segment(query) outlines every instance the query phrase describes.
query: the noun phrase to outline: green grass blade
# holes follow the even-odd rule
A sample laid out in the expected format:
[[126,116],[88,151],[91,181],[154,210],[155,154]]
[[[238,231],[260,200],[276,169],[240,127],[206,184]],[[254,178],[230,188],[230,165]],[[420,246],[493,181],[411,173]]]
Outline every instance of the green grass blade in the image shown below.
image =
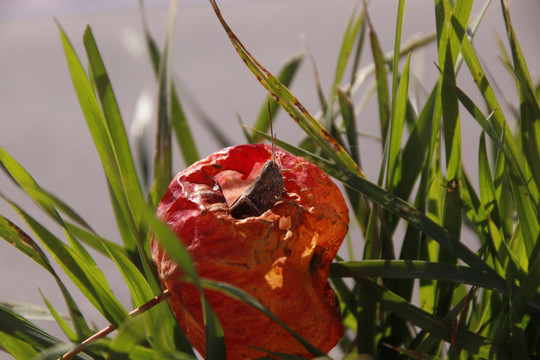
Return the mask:
[[103,255],[109,257],[109,253],[107,252],[106,247],[115,249],[115,251],[123,253],[125,255],[127,254],[126,249],[110,240],[106,239],[95,233],[91,232],[84,228],[72,223],[66,222],[66,226],[70,232],[80,241],[85,244],[89,246]]
[[118,163],[118,158],[113,145],[110,131],[100,107],[93,88],[70,42],[62,28],[58,25],[61,39],[72,80],[79,102],[102,163],[104,169],[111,187],[116,197],[124,219],[130,226],[133,237],[127,237],[123,238],[128,249],[135,249],[137,245],[138,230],[135,226],[126,196],[126,193]]
[[0,146],[0,168],[5,171],[8,176],[13,180],[50,216],[58,223],[62,224],[62,219],[52,204],[41,195],[40,187],[31,175],[12,157],[2,148]]
[[329,277],[379,278],[410,279],[431,279],[472,285],[492,290],[498,291],[504,294],[508,294],[507,283],[500,277],[484,271],[480,271],[469,267],[455,264],[446,263],[409,260],[366,260],[362,261],[333,263],[330,268]]
[[[343,120],[347,139],[348,149],[351,157],[356,164],[361,167],[358,135],[354,105],[346,93],[341,90],[338,90],[338,101],[340,106],[341,114]],[[346,188],[347,194],[358,223],[362,232],[365,233],[368,220],[369,206],[366,202],[365,198],[356,192]]]
[[375,68],[375,76],[377,87],[377,93],[379,113],[379,119],[381,136],[383,141],[383,147],[385,146],[391,114],[391,103],[390,92],[388,88],[387,78],[388,76],[384,55],[379,42],[377,34],[375,32],[368,16],[369,35]]
[[238,53],[252,72],[260,82],[268,91],[272,93],[275,99],[300,126],[326,153],[326,154],[345,167],[354,172],[363,174],[356,164],[349,155],[329,133],[324,128],[304,107],[294,96],[289,90],[285,87],[251,55],[232,31],[223,18],[215,0],[210,1],[218,18]]
[[127,315],[125,310],[114,296],[111,290],[108,286],[104,276],[98,268],[89,264],[75,252],[56,237],[15,204],[11,203],[15,210],[26,221],[28,225],[40,239],[47,249],[53,256],[57,262],[64,271],[96,308],[101,313],[114,325],[118,326]]
[[[173,351],[175,342],[172,336],[175,332],[176,320],[170,309],[166,303],[162,303],[143,313],[144,324],[150,343],[163,351]],[[150,300],[155,295],[152,289],[138,269],[123,253],[113,248],[106,246],[110,256],[116,264],[128,286],[136,307],[140,306]],[[180,335],[183,339],[185,347],[182,351],[191,352],[191,348],[182,333]]]
[[[211,356],[217,359],[224,359],[225,353],[225,348],[223,336],[223,332],[214,312],[209,307],[202,291],[202,287],[194,265],[188,253],[178,237],[164,224],[160,220],[156,218],[153,212],[149,209],[142,199],[139,200],[143,210],[143,220],[151,229],[157,241],[159,241],[168,254],[181,268],[186,277],[186,281],[191,280],[201,293],[201,301],[203,305],[206,332],[206,342],[214,346]],[[207,354],[207,358],[210,358],[210,354]]]
[[109,359],[130,359],[129,355],[133,352],[136,344],[142,342],[145,338],[145,334],[142,317],[137,318],[130,318],[121,325],[114,339],[110,343],[110,349],[113,354]]
[[[69,292],[60,279],[46,257],[44,253],[36,242],[21,229],[7,219],[0,216],[0,236],[13,245],[23,253],[31,258],[39,264],[53,276],[57,282],[64,297],[77,333],[78,339],[83,339],[90,335],[90,330],[79,309],[75,303]],[[10,204],[10,201],[6,199]]]
[[397,197],[392,193],[356,174],[342,168],[314,154],[281,141],[277,139],[277,145],[286,150],[298,156],[302,156],[315,164],[329,175],[344,183],[345,185],[354,189],[364,194],[376,202],[380,204],[387,210],[400,217],[414,226],[436,241],[457,257],[474,268],[490,273],[494,273],[493,269],[486,265],[484,261],[468,248],[451,235],[448,231],[436,223],[423,212],[415,208],[403,200]]
[[485,139],[485,133],[482,133],[480,138],[478,166],[479,170],[479,178],[480,194],[483,207],[489,216],[496,225],[500,226],[500,222],[499,207],[498,207],[496,194],[490,167],[488,157]]
[[[401,41],[403,24],[405,7],[406,0],[400,0],[399,2],[397,14],[395,36],[394,47],[394,51],[392,65],[393,74],[392,79],[392,117],[395,117],[394,113],[396,112],[398,91],[398,79],[399,57],[400,59],[399,52],[401,45]],[[410,60],[410,52],[408,57]],[[408,88],[408,80],[406,83]],[[407,64],[409,61],[407,59]],[[407,66],[405,67],[408,68],[408,64]]]
[[352,50],[356,42],[356,40],[361,34],[362,29],[364,28],[365,16],[365,8],[356,16],[357,11],[356,9],[351,12],[351,16],[347,25],[342,41],[338,57],[333,80],[328,98],[328,103],[325,110],[324,119],[325,117],[324,123],[327,130],[332,128],[332,117],[334,109],[333,105],[338,92],[339,83],[341,82],[351,55]]
[[230,284],[206,279],[201,279],[201,282],[205,289],[217,290],[232,298],[243,302],[253,307],[272,319],[282,326],[284,328],[293,336],[309,351],[315,356],[324,356],[325,354],[319,350],[298,334],[289,327],[274,315],[259,302],[258,300],[248,293]]
[[501,139],[504,143],[504,147],[507,157],[507,161],[511,168],[511,172],[515,178],[520,180],[520,182],[523,186],[528,185],[528,190],[533,197],[537,192],[528,180],[529,166],[525,161],[525,157],[523,156],[501,109],[502,109],[498,101],[473,48],[469,40],[465,37],[462,43],[461,52],[472,76],[486,102],[489,112],[492,116],[490,118],[490,124],[494,131],[489,131],[484,128],[488,135],[495,132],[496,136],[489,136]]
[[[33,355],[37,354],[36,349],[44,349],[62,343],[58,339],[43,331],[27,320],[19,315],[0,305],[0,344],[17,355],[16,358],[27,359],[31,359]],[[88,356],[80,356],[79,359],[88,359]]]
[[[423,329],[439,339],[449,342],[451,341],[451,321],[446,320],[428,313],[412,305],[405,300],[380,286],[370,281],[362,280],[370,291],[372,296],[384,307],[401,317],[410,323]],[[465,329],[460,329],[455,339],[452,339],[459,348],[463,349],[473,354],[477,354],[482,357],[486,358],[490,358],[490,352],[495,349],[495,352],[497,346],[488,339]]]
[[502,3],[503,16],[504,18],[513,61],[513,68],[518,85],[518,91],[520,99],[520,124],[522,128],[521,132],[524,152],[538,188],[540,184],[540,127],[539,123],[540,119],[540,104],[535,94],[535,89],[531,79],[529,71],[511,21],[508,4]]
[[14,359],[25,360],[29,360],[39,353],[33,346],[21,340],[17,337],[7,334],[0,332],[0,346],[4,352],[6,352],[13,356]]
[[48,309],[50,313],[62,331],[70,341],[74,342],[78,340],[76,336],[69,326],[66,321],[56,310],[52,305],[45,297],[41,292],[40,290],[40,294]]
[[156,140],[156,151],[154,157],[154,180],[150,194],[151,202],[156,208],[172,179],[172,149],[171,126],[171,111],[172,63],[172,39],[174,28],[174,22],[176,15],[177,1],[173,1],[169,10],[163,53],[160,58],[158,74],[158,116]]
[[395,172],[393,188],[396,195],[404,199],[408,198],[412,191],[415,183],[425,163],[424,159],[426,158],[430,143],[430,136],[432,125],[434,106],[435,104],[436,90],[434,89],[426,101],[419,115],[416,123],[406,143],[401,156],[401,165],[397,167]]
[[[392,103],[393,111],[391,115],[387,145],[388,150],[386,170],[387,177],[385,181],[387,187],[391,189],[391,185],[395,182],[396,171],[399,166],[398,159],[400,154],[408,100],[409,72],[410,57],[410,53],[409,53],[399,84],[396,94]],[[393,70],[397,74],[397,68]],[[405,164],[400,165],[404,166]]]
[[15,247],[27,256],[31,258],[43,267],[49,271],[52,271],[52,268],[44,253],[36,242],[16,225],[6,218],[0,215],[0,237],[2,238]]
[[[118,169],[127,199],[134,196],[131,193],[142,194],[142,190],[136,170],[124,125],[116,99],[106,70],[90,27],[87,26],[83,35],[83,39],[91,71],[96,88],[97,94],[102,106],[105,121],[110,134],[111,145],[114,149],[117,159]],[[134,217],[135,223],[139,217],[138,212],[136,208],[131,207],[130,210]]]
[[[274,120],[276,116],[279,110],[279,104],[275,101],[271,95],[268,95],[264,101],[254,125],[254,128],[260,131],[267,132],[270,126],[270,115],[271,114]],[[284,86],[289,87],[293,80],[305,56],[305,52],[292,57],[284,63],[278,73],[277,78]],[[251,137],[252,142],[261,142],[262,138],[257,136],[256,134],[252,134]],[[270,104],[270,114],[269,114],[268,104]]]
[[[184,162],[188,166],[200,159],[199,154],[186,116],[179,96],[175,86],[171,83],[170,106],[171,124],[175,134]],[[159,78],[161,62],[163,58],[158,49],[158,47],[151,35],[144,15],[144,10],[142,7],[143,1],[139,1],[141,8],[141,12],[144,34],[148,50],[155,74]],[[213,124],[203,119],[204,124],[210,125],[211,132],[214,129]],[[212,133],[223,142],[228,142],[225,137],[220,138],[216,132]]]
[[341,112],[341,115],[343,119],[348,146],[349,152],[354,162],[361,166],[360,159],[358,137],[358,133],[356,123],[356,119],[354,105],[352,101],[344,91],[338,90],[337,94]]

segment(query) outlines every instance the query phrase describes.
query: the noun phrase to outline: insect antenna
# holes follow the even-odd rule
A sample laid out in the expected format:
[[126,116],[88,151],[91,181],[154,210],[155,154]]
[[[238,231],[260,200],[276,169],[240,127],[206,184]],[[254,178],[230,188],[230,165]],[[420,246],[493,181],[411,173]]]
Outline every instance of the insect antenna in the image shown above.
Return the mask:
[[275,150],[276,146],[276,136],[274,135],[273,128],[273,122],[270,104],[270,102],[267,103],[269,115],[269,120],[270,128],[272,148],[272,161],[275,162],[276,160]]

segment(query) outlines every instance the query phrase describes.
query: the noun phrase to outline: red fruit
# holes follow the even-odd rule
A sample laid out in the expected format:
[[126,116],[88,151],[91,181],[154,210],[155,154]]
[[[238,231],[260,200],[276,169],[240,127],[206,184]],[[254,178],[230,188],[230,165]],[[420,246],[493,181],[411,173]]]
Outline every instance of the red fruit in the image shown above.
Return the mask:
[[[326,352],[333,348],[343,333],[338,300],[327,280],[328,271],[348,229],[348,208],[339,189],[318,167],[302,158],[291,155],[280,149],[276,149],[276,160],[283,170],[284,189],[281,200],[259,216],[236,219],[231,216],[229,207],[234,201],[258,175],[262,167],[271,157],[271,147],[261,144],[232,146],[215,153],[180,172],[171,183],[158,208],[158,214],[183,241],[195,264],[200,276],[233,284],[251,294],[281,320],[318,348]],[[206,291],[207,298],[219,319],[224,331],[228,359],[243,359],[260,357],[266,355],[252,347],[309,357],[310,353],[282,327],[254,308],[215,291]],[[152,255],[163,284],[171,291],[170,304],[183,330],[195,348],[204,356],[205,352],[204,326],[199,294],[194,286],[181,282],[181,271],[177,264],[169,259],[157,241],[151,240]]]

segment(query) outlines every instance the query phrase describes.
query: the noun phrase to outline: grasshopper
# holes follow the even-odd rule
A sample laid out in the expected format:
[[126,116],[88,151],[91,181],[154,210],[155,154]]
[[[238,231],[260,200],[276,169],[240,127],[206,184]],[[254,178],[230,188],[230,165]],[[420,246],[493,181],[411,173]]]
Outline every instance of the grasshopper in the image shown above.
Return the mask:
[[276,162],[275,147],[275,139],[272,126],[272,119],[270,113],[270,127],[272,139],[272,158],[266,162],[256,178],[253,182],[230,207],[230,213],[234,218],[239,219],[260,215],[272,207],[277,202],[281,199],[281,196],[284,189],[284,182],[280,167]]

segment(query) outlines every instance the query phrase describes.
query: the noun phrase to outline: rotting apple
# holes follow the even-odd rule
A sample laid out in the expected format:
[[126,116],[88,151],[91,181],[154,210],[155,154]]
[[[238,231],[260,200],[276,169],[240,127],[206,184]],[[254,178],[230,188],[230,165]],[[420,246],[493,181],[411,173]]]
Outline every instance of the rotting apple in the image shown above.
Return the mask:
[[[178,174],[171,183],[156,212],[183,241],[195,264],[200,276],[232,284],[251,294],[282,321],[321,350],[327,352],[336,345],[343,333],[338,299],[327,281],[329,268],[348,230],[348,208],[338,187],[318,167],[301,157],[294,156],[278,148],[275,150],[276,162],[281,166],[284,188],[281,198],[269,209],[260,215],[237,219],[231,215],[229,207],[257,177],[262,167],[272,156],[272,147],[262,144],[231,146],[197,162]],[[310,353],[284,328],[251,306],[216,291],[206,291],[208,300],[223,327],[228,359],[248,359],[266,355],[261,349],[309,357]],[[163,284],[171,293],[170,304],[185,334],[198,352],[205,356],[205,334],[199,293],[194,286],[183,282],[181,268],[168,257],[158,242],[152,239],[151,248],[154,261]]]

